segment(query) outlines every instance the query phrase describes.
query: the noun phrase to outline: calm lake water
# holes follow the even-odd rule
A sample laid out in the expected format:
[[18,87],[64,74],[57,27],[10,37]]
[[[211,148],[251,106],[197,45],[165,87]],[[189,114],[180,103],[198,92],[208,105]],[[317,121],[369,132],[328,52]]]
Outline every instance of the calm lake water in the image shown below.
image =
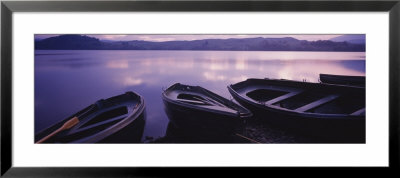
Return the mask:
[[192,85],[199,85],[227,98],[232,98],[227,89],[228,85],[251,78],[269,78],[303,80],[314,82],[318,82],[319,74],[322,73],[348,75],[365,75],[365,52],[287,52],[233,51],[145,51],[111,50],[35,50],[35,133],[71,115],[102,98],[107,98],[130,91],[134,91],[145,97],[147,117],[143,138],[147,136],[155,138],[164,136],[169,121],[164,111],[161,95],[163,89],[177,82]]

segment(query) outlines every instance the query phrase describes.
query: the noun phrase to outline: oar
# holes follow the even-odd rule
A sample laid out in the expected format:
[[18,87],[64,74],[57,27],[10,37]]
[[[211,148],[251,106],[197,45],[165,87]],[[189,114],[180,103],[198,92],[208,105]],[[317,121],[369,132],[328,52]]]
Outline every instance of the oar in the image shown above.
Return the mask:
[[43,138],[37,142],[35,143],[42,143],[44,142],[55,135],[64,130],[69,129],[79,123],[79,121],[78,117],[73,117],[73,118],[65,122],[61,127],[50,134]]
[[96,109],[96,105],[91,105],[87,110],[79,115],[74,117],[71,119],[67,121],[58,129],[54,131],[50,134],[47,136],[43,138],[37,142],[35,143],[42,143],[55,135],[60,132],[64,130],[70,129],[71,128],[77,124],[79,123],[79,118],[82,118],[88,114]]
[[210,105],[217,105],[223,107],[225,107],[219,103],[215,102],[212,100],[210,100],[206,98],[202,99],[195,96],[193,98],[203,102]]
[[236,135],[245,139],[251,142],[256,143],[261,143],[257,141],[250,138],[244,136],[240,134],[236,133]]

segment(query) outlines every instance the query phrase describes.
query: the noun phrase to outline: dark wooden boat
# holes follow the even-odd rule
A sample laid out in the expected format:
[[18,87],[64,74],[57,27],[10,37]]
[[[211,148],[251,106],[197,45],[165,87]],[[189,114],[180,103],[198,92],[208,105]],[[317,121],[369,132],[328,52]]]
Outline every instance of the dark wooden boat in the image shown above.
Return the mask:
[[345,142],[349,141],[354,142],[365,142],[365,88],[361,87],[302,82],[287,80],[261,79],[249,79],[244,81],[228,86],[228,90],[239,103],[251,110],[256,117],[290,131],[294,131],[311,136],[330,138]]
[[196,132],[200,134],[219,136],[228,135],[242,128],[245,119],[251,117],[252,113],[245,108],[233,102],[214,93],[199,86],[192,86],[176,83],[165,90],[162,94],[162,98],[165,106],[165,110],[170,120],[177,128],[191,132]]
[[365,76],[352,76],[340,75],[324,74],[320,74],[320,81],[323,83],[329,84],[348,85],[356,86],[365,87]]
[[78,124],[69,129],[66,130],[59,133],[45,142],[43,143],[136,143],[140,142],[143,133],[145,121],[145,105],[143,97],[133,92],[125,92],[127,93],[106,99],[102,99],[69,117],[41,131],[35,135],[35,142],[45,137],[61,127],[67,121],[76,116],[79,118]]

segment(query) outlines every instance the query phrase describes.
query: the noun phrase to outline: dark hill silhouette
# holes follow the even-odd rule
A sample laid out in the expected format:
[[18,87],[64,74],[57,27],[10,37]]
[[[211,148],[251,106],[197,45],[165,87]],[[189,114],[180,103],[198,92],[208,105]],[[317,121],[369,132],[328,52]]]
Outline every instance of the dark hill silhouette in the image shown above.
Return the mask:
[[366,42],[365,35],[356,35],[352,34],[354,35],[343,35],[338,37],[332,38],[331,37],[330,41],[339,42],[346,42],[354,44],[364,44],[364,46]]
[[215,50],[238,51],[365,51],[365,45],[359,44],[353,44],[346,42],[335,42],[326,40],[322,41],[313,41],[299,40],[290,37],[280,38],[252,38],[234,39],[236,38],[228,39],[210,39],[187,41],[170,41],[162,42],[140,41],[136,40],[130,41],[101,41],[96,38],[80,35],[62,35],[45,39],[39,41],[35,41],[35,49],[50,50],[56,49],[59,50]]
[[99,40],[96,38],[86,36],[78,35],[59,35],[61,36],[52,37],[38,41],[35,42],[35,49],[55,49],[76,50],[85,49],[89,50],[94,49],[98,49],[102,48],[103,43]]

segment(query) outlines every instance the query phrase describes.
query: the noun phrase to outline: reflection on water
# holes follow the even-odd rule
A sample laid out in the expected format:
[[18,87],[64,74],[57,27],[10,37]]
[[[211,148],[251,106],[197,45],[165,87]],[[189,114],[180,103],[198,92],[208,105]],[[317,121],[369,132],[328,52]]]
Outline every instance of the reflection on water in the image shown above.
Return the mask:
[[348,75],[365,75],[365,52],[269,52],[227,51],[109,51],[95,50],[91,51],[79,50],[74,51],[58,50],[37,50],[35,54],[35,133],[40,130],[74,113],[101,98],[106,98],[131,90],[140,94],[145,98],[147,114],[147,119],[143,137],[147,136],[156,138],[164,136],[167,129],[168,119],[164,111],[161,96],[162,89],[174,83],[178,82],[190,85],[200,85],[227,98],[232,98],[227,89],[227,85],[251,78],[277,78],[316,82],[320,73]]
[[167,126],[166,132],[164,136],[159,138],[153,139],[155,138],[145,137],[143,141],[143,142],[148,143],[250,143],[252,142],[248,140],[239,136],[233,135],[231,135],[223,137],[215,137],[205,136],[202,134],[197,133],[199,132],[191,132],[187,130],[183,130],[173,125],[170,121]]

